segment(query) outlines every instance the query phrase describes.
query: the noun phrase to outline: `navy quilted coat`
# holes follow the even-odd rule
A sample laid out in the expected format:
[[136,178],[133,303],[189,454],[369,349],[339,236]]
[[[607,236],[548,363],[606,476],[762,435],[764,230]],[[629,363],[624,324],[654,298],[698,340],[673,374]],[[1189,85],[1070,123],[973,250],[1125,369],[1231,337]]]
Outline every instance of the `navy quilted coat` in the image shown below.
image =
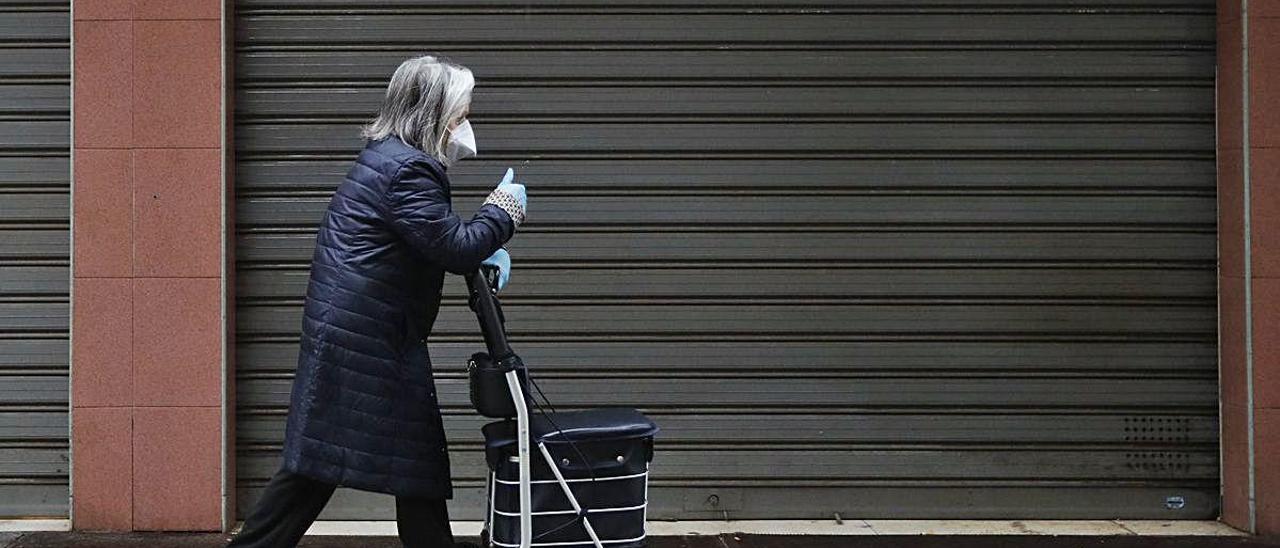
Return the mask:
[[439,308],[444,274],[470,272],[511,238],[516,227],[507,212],[494,205],[483,205],[470,221],[461,219],[451,211],[450,187],[443,164],[394,137],[368,143],[333,196],[318,234],[306,297],[297,374],[292,389],[283,456],[286,470],[332,484],[408,497],[450,498],[452,494],[447,448],[426,342]]

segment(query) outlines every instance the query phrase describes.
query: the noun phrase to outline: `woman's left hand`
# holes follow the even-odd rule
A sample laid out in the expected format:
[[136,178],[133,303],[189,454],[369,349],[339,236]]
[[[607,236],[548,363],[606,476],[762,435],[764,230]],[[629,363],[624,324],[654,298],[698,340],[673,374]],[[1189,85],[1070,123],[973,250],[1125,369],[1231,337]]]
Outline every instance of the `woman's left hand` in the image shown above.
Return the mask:
[[483,261],[481,265],[495,267],[499,270],[498,285],[498,290],[501,291],[505,286],[509,280],[511,267],[511,259],[509,253],[504,249],[499,248],[493,255]]

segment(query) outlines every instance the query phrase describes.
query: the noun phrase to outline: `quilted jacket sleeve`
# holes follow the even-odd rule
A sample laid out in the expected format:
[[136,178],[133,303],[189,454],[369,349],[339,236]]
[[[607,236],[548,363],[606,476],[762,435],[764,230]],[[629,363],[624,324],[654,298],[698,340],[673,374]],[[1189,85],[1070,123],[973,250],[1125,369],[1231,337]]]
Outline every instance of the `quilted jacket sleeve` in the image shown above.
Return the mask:
[[454,213],[447,193],[434,168],[419,161],[411,161],[401,168],[390,184],[387,195],[391,225],[412,247],[451,273],[466,274],[478,268],[482,261],[494,253],[514,235],[515,225],[509,214],[496,205],[488,204],[482,206],[470,220],[464,220]]

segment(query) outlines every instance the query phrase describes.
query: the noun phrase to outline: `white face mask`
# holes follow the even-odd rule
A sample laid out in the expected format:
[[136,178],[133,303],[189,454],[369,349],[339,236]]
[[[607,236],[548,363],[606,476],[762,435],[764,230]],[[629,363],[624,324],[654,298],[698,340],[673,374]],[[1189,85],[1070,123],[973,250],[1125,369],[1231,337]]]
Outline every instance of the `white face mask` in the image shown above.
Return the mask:
[[460,160],[477,154],[477,149],[474,135],[469,120],[465,120],[456,126],[452,131],[446,147],[446,155],[452,164]]

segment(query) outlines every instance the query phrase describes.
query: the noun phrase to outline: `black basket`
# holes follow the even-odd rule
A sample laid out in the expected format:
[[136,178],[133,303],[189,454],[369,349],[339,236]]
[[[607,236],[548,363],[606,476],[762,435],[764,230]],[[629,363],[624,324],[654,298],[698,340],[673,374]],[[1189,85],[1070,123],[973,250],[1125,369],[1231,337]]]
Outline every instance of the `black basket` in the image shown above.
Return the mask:
[[[653,440],[658,428],[648,418],[632,409],[608,408],[531,417],[534,442],[544,443],[595,531],[609,548],[637,548],[644,545],[649,463],[653,456]],[[519,465],[512,460],[517,451],[514,421],[500,421],[485,426],[486,456],[491,472],[489,491],[490,514],[486,521],[489,540],[495,547],[519,545]],[[552,545],[562,548],[593,547],[589,537],[536,444],[531,450],[531,510],[533,517],[534,546]]]

